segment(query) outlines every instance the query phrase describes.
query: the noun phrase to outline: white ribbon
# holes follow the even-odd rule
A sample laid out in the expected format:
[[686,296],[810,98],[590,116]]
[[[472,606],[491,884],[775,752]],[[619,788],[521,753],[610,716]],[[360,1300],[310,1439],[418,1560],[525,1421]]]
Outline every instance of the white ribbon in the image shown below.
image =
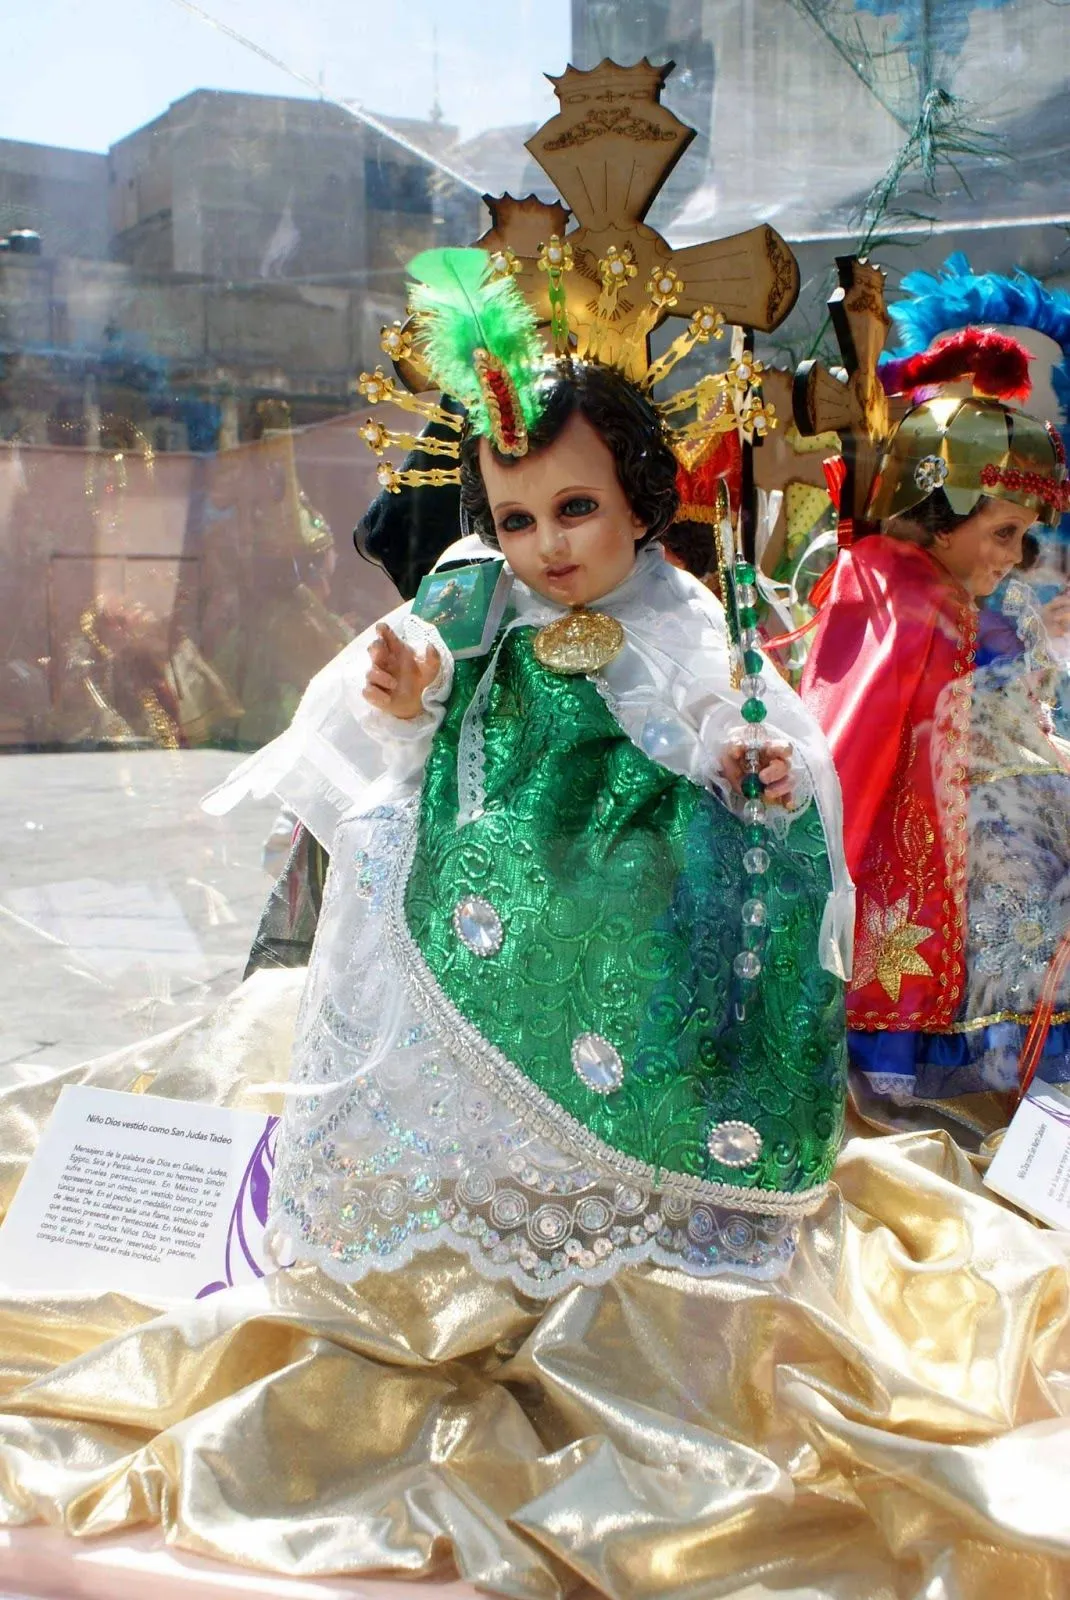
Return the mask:
[[[509,634],[518,627],[532,625],[537,619],[529,613],[513,617],[500,634],[488,664],[463,715],[458,744],[457,769],[458,807],[456,827],[460,829],[483,815],[485,801],[484,719],[501,651]],[[547,610],[545,621],[554,620],[555,613]]]

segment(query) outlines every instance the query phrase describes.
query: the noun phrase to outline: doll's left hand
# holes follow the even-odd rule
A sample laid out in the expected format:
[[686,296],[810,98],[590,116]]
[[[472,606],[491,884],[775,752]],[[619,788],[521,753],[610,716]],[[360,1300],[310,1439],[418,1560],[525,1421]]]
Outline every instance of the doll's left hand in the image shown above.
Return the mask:
[[[791,765],[791,746],[783,742],[770,742],[761,747],[761,764],[757,772],[764,786],[763,799],[767,805],[793,803],[795,783]],[[745,771],[744,762],[745,746],[741,740],[725,746],[722,757],[721,771],[736,791],[741,792],[742,779]]]

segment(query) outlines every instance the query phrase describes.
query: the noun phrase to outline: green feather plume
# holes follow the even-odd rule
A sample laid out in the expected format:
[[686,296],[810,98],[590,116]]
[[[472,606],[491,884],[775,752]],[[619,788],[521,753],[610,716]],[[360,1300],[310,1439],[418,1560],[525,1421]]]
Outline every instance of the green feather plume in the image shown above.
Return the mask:
[[415,281],[410,294],[410,308],[421,316],[422,354],[437,385],[468,408],[476,431],[487,432],[488,423],[473,362],[474,351],[482,347],[503,364],[513,381],[526,427],[532,428],[539,418],[538,379],[546,358],[533,313],[511,274],[494,276],[489,255],[480,249],[441,249],[424,251],[409,264],[408,273]]

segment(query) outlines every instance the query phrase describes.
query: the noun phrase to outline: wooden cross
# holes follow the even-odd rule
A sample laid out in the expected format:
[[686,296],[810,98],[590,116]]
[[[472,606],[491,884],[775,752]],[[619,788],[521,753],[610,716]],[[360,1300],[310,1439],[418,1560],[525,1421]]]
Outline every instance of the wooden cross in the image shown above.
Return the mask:
[[[491,253],[510,250],[519,286],[543,323],[550,320],[547,274],[538,269],[538,247],[557,234],[571,246],[573,269],[564,275],[568,322],[582,343],[592,326],[602,286],[599,265],[611,246],[628,251],[636,272],[615,303],[616,330],[623,346],[649,303],[645,288],[654,275],[670,267],[681,279],[680,293],[658,314],[657,323],[672,315],[687,320],[702,307],[713,305],[729,324],[768,333],[787,317],[799,294],[799,268],[791,249],[774,229],[764,224],[737,235],[675,251],[643,219],[695,133],[660,103],[664,84],[674,65],[653,66],[646,59],[627,69],[607,60],[588,72],[569,66],[561,78],[551,78],[562,109],[527,142],[527,148],[555,184],[565,204],[509,196],[485,197],[493,225],[476,243]],[[406,386],[418,392],[430,383],[418,360],[410,358],[395,367]],[[636,344],[632,377],[644,374],[649,359],[648,338]],[[566,232],[570,214],[575,225]]]
[[839,435],[847,471],[840,514],[858,524],[863,520],[870,489],[880,465],[881,453],[892,427],[888,401],[878,375],[878,361],[891,325],[884,298],[885,273],[878,267],[853,256],[836,257],[839,285],[827,303],[843,362],[843,370],[832,371],[816,361],[805,361],[797,368],[793,388],[793,417],[799,433],[808,436],[831,431]]
[[[561,78],[550,77],[562,109],[527,142],[527,149],[551,178],[578,225],[567,236],[575,268],[565,276],[569,323],[582,337],[590,325],[602,285],[598,264],[611,245],[630,249],[637,273],[616,304],[624,337],[649,301],[644,289],[654,274],[671,267],[682,281],[681,291],[659,320],[668,315],[689,319],[700,307],[713,304],[729,324],[769,332],[789,314],[799,292],[799,267],[787,243],[767,224],[727,238],[674,251],[643,219],[695,133],[661,104],[661,94],[673,64],[654,66],[645,59],[626,69],[607,59],[588,72],[569,66]],[[546,276],[533,261],[523,260],[519,279],[527,297],[541,313],[546,296]],[[636,355],[644,371],[648,354],[643,340]]]

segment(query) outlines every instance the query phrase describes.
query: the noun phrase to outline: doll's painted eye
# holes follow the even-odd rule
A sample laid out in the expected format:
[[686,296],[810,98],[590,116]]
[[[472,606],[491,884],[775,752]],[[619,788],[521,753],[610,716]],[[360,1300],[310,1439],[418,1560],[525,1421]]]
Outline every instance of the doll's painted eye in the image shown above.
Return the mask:
[[590,515],[598,509],[598,503],[593,499],[586,496],[576,496],[570,498],[560,509],[560,514],[565,517],[579,519]]
[[510,533],[519,532],[531,526],[534,520],[528,512],[514,511],[502,518],[499,524],[499,531]]

